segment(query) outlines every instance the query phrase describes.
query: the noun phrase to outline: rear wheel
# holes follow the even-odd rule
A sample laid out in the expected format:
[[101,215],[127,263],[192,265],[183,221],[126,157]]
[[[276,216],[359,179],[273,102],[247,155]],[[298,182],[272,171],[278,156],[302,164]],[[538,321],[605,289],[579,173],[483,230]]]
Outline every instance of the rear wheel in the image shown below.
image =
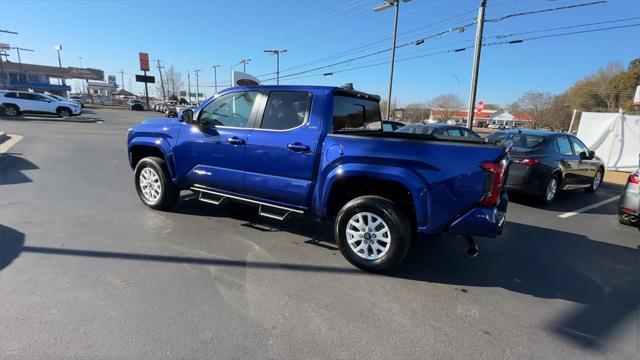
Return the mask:
[[559,189],[560,183],[559,177],[554,173],[549,179],[543,193],[539,195],[539,200],[543,205],[547,205],[554,201],[557,195]]
[[165,160],[155,157],[146,157],[139,161],[135,170],[135,184],[137,192],[142,202],[153,209],[162,210],[168,210],[177,202],[179,195],[179,191],[172,181],[169,174]]
[[598,169],[592,181],[591,186],[585,189],[585,191],[589,193],[593,193],[597,191],[601,184],[603,179],[604,172],[602,169]]
[[8,116],[18,116],[20,112],[18,107],[17,106],[12,104],[7,104],[9,105],[4,105],[4,114]]
[[67,108],[58,108],[56,112],[58,116],[62,118],[66,118],[71,116],[71,111]]
[[366,271],[379,272],[389,269],[401,262],[409,249],[412,236],[412,229],[408,219],[397,205],[388,199],[377,196],[362,196],[348,202],[339,212],[334,225],[334,236],[342,254],[350,263]]

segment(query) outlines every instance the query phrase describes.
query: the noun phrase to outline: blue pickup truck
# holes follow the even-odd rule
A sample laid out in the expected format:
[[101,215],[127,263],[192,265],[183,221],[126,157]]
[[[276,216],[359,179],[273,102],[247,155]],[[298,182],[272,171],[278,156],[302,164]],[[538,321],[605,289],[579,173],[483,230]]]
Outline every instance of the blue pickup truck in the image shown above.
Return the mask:
[[507,205],[503,182],[507,166],[505,148],[470,138],[453,138],[430,135],[383,131],[378,97],[346,87],[298,86],[250,86],[230,88],[209,99],[192,112],[170,119],[150,119],[128,130],[128,153],[138,195],[143,203],[154,209],[168,210],[178,201],[180,190],[191,190],[202,201],[218,205],[230,199],[256,205],[260,215],[281,220],[292,214],[312,215],[333,222],[335,240],[346,259],[356,266],[369,271],[382,271],[396,265],[403,259],[416,235],[446,232],[466,238],[469,242],[468,254],[473,255],[478,251],[472,236],[496,237],[502,231]]

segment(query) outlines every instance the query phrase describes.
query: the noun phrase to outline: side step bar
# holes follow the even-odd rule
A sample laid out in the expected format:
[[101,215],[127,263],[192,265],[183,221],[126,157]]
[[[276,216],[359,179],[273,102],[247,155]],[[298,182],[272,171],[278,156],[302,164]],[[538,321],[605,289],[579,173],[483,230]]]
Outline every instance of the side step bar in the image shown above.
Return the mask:
[[195,192],[199,192],[198,200],[205,202],[218,205],[228,199],[232,199],[238,201],[250,203],[258,205],[259,215],[279,220],[283,220],[291,213],[304,214],[302,210],[271,204],[259,201],[238,196],[221,193],[205,186],[196,184],[189,189]]

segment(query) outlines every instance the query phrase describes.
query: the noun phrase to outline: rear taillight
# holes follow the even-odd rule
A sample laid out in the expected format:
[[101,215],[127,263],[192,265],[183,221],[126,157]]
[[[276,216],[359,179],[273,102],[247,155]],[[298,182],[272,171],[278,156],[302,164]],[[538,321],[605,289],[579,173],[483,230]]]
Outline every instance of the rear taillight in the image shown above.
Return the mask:
[[540,163],[540,160],[535,158],[527,158],[517,161],[519,163],[526,166],[534,166]]
[[480,203],[483,206],[496,206],[501,196],[506,161],[501,161],[499,162],[485,162],[480,165],[485,172],[485,191]]
[[631,174],[628,179],[629,182],[635,184],[640,184],[640,175],[638,174]]

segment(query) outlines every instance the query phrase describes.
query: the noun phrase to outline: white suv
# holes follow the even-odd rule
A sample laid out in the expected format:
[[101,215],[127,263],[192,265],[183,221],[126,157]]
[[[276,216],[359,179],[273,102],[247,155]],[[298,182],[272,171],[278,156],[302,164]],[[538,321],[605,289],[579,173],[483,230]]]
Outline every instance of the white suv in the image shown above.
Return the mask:
[[10,116],[16,116],[22,113],[56,114],[61,117],[67,117],[81,114],[81,106],[77,103],[70,101],[61,101],[47,95],[37,93],[14,91],[2,91],[0,94],[0,103],[4,110],[4,114]]

